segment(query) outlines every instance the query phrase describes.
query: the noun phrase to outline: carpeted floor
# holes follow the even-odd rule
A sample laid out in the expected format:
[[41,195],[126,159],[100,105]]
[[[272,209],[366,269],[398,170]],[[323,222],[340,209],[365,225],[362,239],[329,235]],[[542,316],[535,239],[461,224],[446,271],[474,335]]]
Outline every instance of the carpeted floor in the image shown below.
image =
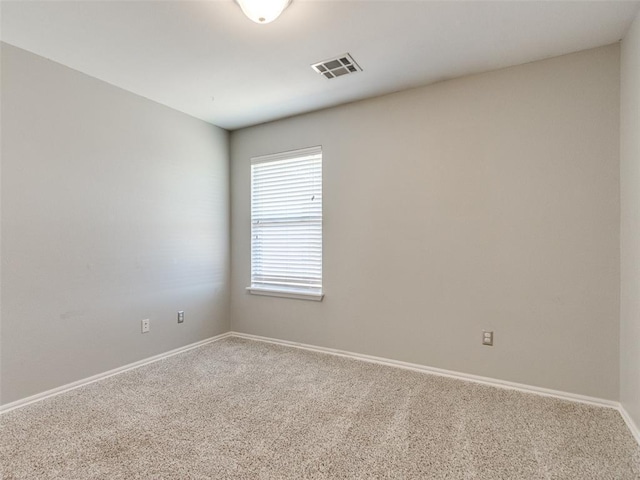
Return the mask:
[[640,479],[640,450],[617,411],[590,406],[258,342],[229,338],[4,414],[0,419],[0,457],[3,479],[298,479],[310,478],[479,479]]

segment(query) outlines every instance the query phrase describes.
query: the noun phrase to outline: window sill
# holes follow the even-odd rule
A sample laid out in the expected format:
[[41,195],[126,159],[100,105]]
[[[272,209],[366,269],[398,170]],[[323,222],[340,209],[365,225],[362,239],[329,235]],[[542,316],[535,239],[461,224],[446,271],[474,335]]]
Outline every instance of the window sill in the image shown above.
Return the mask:
[[307,292],[295,290],[284,290],[272,289],[257,287],[246,287],[246,291],[251,294],[257,295],[278,297],[302,300],[317,301],[322,301],[324,294],[320,293]]

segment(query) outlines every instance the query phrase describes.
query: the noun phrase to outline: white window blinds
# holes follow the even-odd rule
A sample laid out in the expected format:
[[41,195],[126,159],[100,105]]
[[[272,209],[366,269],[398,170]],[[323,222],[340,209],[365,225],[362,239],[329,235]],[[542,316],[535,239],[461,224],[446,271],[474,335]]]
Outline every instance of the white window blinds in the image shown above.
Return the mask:
[[322,157],[321,146],[254,158],[251,163],[251,288],[252,293],[285,292],[307,296],[321,296],[322,292]]

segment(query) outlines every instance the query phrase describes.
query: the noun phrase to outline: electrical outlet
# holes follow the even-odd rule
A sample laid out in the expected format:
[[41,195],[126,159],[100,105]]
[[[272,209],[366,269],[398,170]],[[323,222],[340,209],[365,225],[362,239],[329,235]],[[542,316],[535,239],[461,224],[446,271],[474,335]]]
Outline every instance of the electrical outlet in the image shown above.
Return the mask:
[[150,320],[148,319],[143,319],[141,322],[141,332],[144,333],[148,333],[150,330]]
[[483,331],[483,339],[482,344],[486,346],[493,346],[494,331]]
[[184,323],[184,311],[178,311],[177,318],[177,322],[180,323]]

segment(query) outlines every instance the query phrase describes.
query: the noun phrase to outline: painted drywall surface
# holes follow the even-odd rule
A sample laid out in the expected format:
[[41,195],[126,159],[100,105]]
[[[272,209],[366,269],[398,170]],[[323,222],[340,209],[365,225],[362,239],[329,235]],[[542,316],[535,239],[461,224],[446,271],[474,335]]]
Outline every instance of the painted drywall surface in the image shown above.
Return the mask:
[[[2,43],[2,404],[9,402],[225,332],[229,329],[228,294],[229,256],[228,132],[14,47]],[[151,318],[151,332],[141,335],[141,320]],[[186,322],[178,326],[176,311],[185,310]]]
[[620,338],[621,402],[636,424],[640,427],[640,187],[640,110],[640,14],[622,42],[621,53],[621,122],[620,126],[621,140],[620,158],[621,170],[621,322]]
[[[231,320],[232,330],[373,355],[609,399],[619,398],[619,45],[613,45],[494,72],[459,79],[233,132],[231,136],[232,248]],[[322,303],[250,295],[244,291],[250,280],[250,157],[314,145],[323,145],[324,205],[324,299]],[[482,329],[495,330],[495,347],[481,346]],[[335,81],[358,82],[356,75]]]

